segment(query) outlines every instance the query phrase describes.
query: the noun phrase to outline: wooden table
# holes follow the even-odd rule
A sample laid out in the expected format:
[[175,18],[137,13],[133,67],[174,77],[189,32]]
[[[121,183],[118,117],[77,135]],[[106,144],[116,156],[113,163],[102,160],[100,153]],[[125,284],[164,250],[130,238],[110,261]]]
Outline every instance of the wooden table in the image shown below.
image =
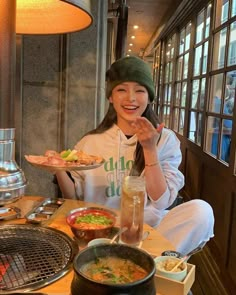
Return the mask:
[[[73,235],[70,228],[66,222],[66,217],[70,210],[81,207],[94,206],[98,206],[98,204],[84,202],[76,200],[66,200],[63,204],[51,218],[42,225],[44,226],[48,226],[59,230],[65,233],[73,239]],[[144,226],[144,230],[149,230],[150,234],[146,240],[142,243],[142,248],[154,255],[160,255],[163,251],[168,250],[174,250],[173,245],[154,229],[149,226],[145,224]],[[37,291],[46,292],[44,293],[59,295],[70,295],[70,286],[72,281],[73,275],[73,270],[67,274],[63,277],[57,281]],[[26,212],[27,206],[36,206],[42,199],[42,197],[36,197],[26,196],[13,205],[23,209],[21,210]],[[13,220],[4,222],[1,224],[20,224],[25,223],[25,219],[23,217],[22,219]]]

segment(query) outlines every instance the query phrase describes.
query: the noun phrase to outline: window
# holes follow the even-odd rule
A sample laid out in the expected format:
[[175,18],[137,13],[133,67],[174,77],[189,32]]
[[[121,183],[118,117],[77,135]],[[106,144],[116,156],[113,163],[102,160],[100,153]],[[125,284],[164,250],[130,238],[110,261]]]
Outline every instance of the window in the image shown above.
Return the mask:
[[161,80],[162,69],[161,58],[161,44],[159,43],[155,51],[154,58],[154,70],[153,74],[154,80],[154,84],[156,85],[155,90],[156,101],[154,102],[155,104],[155,109],[157,114],[160,114],[160,98],[162,93],[161,92],[161,88],[160,86],[162,81]]
[[231,20],[231,16],[234,15],[235,1],[218,0],[217,3],[215,29],[213,33],[213,56],[212,67],[210,71],[210,87],[207,110],[206,121],[207,122],[206,129],[205,151],[226,165],[229,165],[231,148],[233,117],[233,111],[235,103],[236,68],[236,22]]
[[224,23],[228,20],[229,8],[229,0],[217,0],[216,3],[216,12],[215,27],[217,27]]
[[162,119],[163,121],[167,127],[171,127],[171,119],[170,114],[171,104],[172,94],[173,74],[173,68],[175,53],[176,39],[176,35],[174,35],[169,39],[167,40],[165,48],[165,64],[164,77],[163,100]]
[[209,30],[210,23],[211,9],[212,5],[210,4],[200,12],[197,16],[196,26],[195,43],[194,47],[195,49],[194,54],[193,73],[192,90],[191,88],[190,116],[188,132],[188,138],[200,146],[202,142],[203,126],[202,120],[205,101],[206,101],[206,78],[208,58]]
[[[180,31],[179,48],[179,53],[177,57],[177,73],[175,91],[174,97],[175,97],[174,104],[174,108],[173,119],[174,117],[173,129],[180,134],[183,135],[184,130],[185,114],[186,103],[187,95],[187,80],[189,72],[189,54],[191,35],[191,21]],[[199,27],[199,39],[201,39],[202,30]],[[197,67],[196,70],[197,72]]]
[[[232,146],[231,142],[234,135],[233,130],[235,123],[233,123],[235,111],[236,67],[236,0],[215,0],[206,4],[197,14],[193,14],[192,19],[183,25],[178,32],[175,28],[175,34],[171,38],[167,38],[167,42],[162,41],[164,46],[162,57],[160,63],[160,73],[163,69],[163,75],[160,76],[159,83],[159,99],[161,103],[161,110],[162,118],[166,125],[180,135],[186,135],[189,140],[200,147],[210,156],[226,166],[230,166],[230,160],[233,156]],[[236,175],[236,159],[234,171]]]

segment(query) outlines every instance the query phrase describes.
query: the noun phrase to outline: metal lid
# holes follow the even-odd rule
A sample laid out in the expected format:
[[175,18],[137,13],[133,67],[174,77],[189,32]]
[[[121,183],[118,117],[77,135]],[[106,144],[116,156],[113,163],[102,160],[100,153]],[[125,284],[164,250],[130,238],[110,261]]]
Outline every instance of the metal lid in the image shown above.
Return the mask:
[[22,170],[20,169],[15,160],[15,128],[7,128],[5,129],[0,129],[0,205],[3,205],[12,201],[14,201],[18,198],[24,193],[24,189],[27,183],[25,176]]
[[13,173],[9,173],[4,171],[0,168],[0,192],[11,191],[20,188],[24,187],[27,183],[27,182],[23,173],[21,169],[18,171]]

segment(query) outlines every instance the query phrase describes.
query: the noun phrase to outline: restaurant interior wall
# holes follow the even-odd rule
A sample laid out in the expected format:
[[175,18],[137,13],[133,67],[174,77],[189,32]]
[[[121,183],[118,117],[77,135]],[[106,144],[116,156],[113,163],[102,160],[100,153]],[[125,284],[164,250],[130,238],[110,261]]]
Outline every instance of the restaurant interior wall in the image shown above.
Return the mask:
[[37,155],[44,154],[46,150],[51,149],[59,151],[65,149],[72,148],[84,133],[94,128],[104,115],[105,109],[105,78],[107,27],[102,24],[107,14],[107,1],[98,0],[92,0],[92,12],[94,19],[92,26],[85,30],[80,32],[61,35],[18,35],[17,39],[16,112],[16,159],[23,170],[28,181],[26,195],[38,195],[53,198],[58,197],[58,187],[52,183],[54,176],[50,173],[33,167],[24,159],[24,155],[32,154]]

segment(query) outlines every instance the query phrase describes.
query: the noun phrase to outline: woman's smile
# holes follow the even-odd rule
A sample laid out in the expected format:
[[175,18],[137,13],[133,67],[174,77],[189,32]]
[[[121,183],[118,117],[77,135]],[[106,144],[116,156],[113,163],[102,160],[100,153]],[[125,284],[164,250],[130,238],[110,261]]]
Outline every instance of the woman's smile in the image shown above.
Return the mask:
[[130,113],[134,113],[139,107],[140,106],[132,105],[124,105],[122,106],[125,112]]
[[113,103],[114,108],[117,114],[117,123],[120,128],[128,123],[129,124],[133,119],[142,115],[146,108],[149,101],[148,93],[147,89],[143,86],[135,82],[125,82],[118,85],[112,90],[112,94],[110,98],[110,102]]

